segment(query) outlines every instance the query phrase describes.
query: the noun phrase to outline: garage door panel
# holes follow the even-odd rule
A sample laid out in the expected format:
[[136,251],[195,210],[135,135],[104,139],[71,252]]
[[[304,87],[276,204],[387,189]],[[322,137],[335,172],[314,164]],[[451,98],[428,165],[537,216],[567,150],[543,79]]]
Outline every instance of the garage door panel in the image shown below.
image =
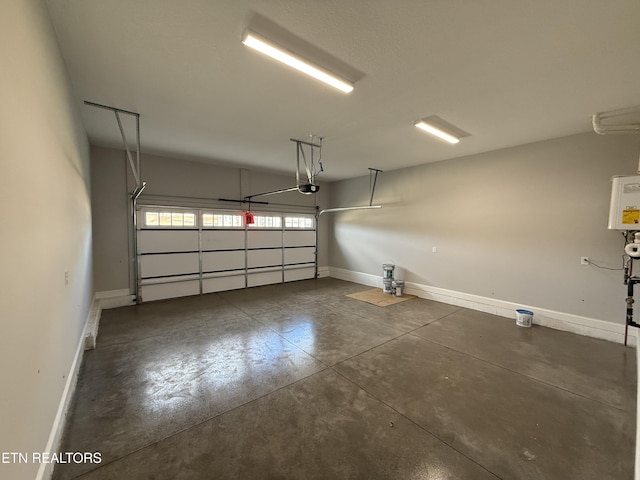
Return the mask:
[[144,302],[169,298],[173,298],[185,296],[196,295],[200,294],[199,284],[199,280],[191,280],[189,281],[181,281],[172,283],[150,284],[141,286],[141,292],[140,294]]
[[249,268],[265,266],[282,265],[282,249],[269,249],[267,250],[249,250],[247,253],[247,267]]
[[[160,208],[143,206],[140,210],[137,237],[138,278],[140,298],[145,301],[215,292],[313,278],[315,274],[316,230],[309,228],[316,224],[307,220],[308,214],[265,213],[263,218],[258,213],[256,224],[241,228],[242,216],[234,217],[232,223],[227,224],[227,216],[232,216],[227,210],[191,209],[189,213],[196,219],[185,229],[182,222],[161,225],[143,212],[155,210],[171,214],[171,222],[187,210],[181,206]],[[274,228],[273,225],[283,225],[284,229]]]
[[245,238],[245,234],[244,230],[236,230],[232,231],[226,230],[202,230],[202,248],[204,251],[211,250],[223,250],[244,248]]
[[243,271],[242,275],[231,275],[215,277],[205,278],[203,280],[203,293],[209,293],[230,290],[245,288],[245,277]]
[[291,231],[289,230],[284,232],[284,247],[295,246],[308,246],[315,245],[315,231]]
[[198,253],[182,253],[178,254],[165,254],[141,255],[140,262],[141,278],[145,278],[163,276],[180,275],[194,273],[199,273],[199,268]]
[[310,265],[309,267],[301,268],[295,268],[287,269],[285,266],[284,277],[284,282],[296,281],[306,279],[311,279],[315,278],[315,265]]
[[277,270],[271,271],[249,272],[247,279],[247,285],[250,287],[273,284],[282,282],[282,270]]
[[284,252],[284,256],[285,264],[287,264],[313,262],[315,261],[315,248],[311,247],[305,248],[287,248]]
[[140,253],[180,252],[189,251],[198,251],[198,231],[192,230],[175,230],[144,230],[140,231],[138,242],[138,249]]
[[249,230],[247,236],[247,248],[282,247],[282,231],[261,231]]
[[202,271],[207,272],[238,269],[244,269],[245,265],[245,252],[243,249],[238,251],[208,252],[204,252],[202,255]]

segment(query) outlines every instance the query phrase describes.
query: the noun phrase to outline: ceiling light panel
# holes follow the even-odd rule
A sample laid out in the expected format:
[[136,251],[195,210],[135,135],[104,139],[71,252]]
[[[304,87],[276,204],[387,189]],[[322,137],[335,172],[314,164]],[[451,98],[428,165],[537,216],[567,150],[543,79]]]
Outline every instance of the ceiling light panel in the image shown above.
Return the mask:
[[447,142],[453,144],[459,143],[460,139],[466,137],[470,136],[470,134],[451,124],[436,115],[432,115],[415,122],[414,125],[418,128]]
[[295,69],[327,84],[345,93],[350,93],[354,88],[353,83],[334,74],[312,63],[305,60],[300,56],[286,49],[250,30],[246,30],[242,38],[243,44]]
[[420,121],[415,124],[416,127],[421,129],[450,143],[453,144],[459,143],[460,139],[449,134],[440,129],[433,126],[423,121]]

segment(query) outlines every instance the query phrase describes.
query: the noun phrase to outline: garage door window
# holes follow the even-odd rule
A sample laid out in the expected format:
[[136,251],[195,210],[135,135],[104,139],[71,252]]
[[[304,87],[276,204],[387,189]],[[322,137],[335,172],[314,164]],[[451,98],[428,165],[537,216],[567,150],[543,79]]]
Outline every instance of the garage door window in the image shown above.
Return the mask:
[[252,228],[265,229],[282,229],[282,217],[279,215],[254,215],[254,223],[247,225]]
[[314,222],[312,217],[303,217],[285,216],[285,228],[290,229],[314,229]]
[[196,228],[196,216],[194,212],[171,211],[151,210],[146,210],[144,216],[144,227],[155,228],[153,227],[164,228]]
[[202,226],[205,228],[243,228],[242,216],[235,214],[211,212],[206,212],[202,214]]

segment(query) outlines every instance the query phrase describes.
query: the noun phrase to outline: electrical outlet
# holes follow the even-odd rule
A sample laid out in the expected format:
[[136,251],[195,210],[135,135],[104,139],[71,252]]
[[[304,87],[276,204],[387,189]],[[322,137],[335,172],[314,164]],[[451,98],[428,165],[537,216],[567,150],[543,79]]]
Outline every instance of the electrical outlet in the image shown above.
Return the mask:
[[65,271],[64,276],[65,286],[68,286],[69,282],[69,272],[67,271]]
[[580,264],[583,265],[589,265],[590,262],[589,257],[580,257]]
[[438,247],[434,246],[432,248],[432,253],[437,253],[437,248]]

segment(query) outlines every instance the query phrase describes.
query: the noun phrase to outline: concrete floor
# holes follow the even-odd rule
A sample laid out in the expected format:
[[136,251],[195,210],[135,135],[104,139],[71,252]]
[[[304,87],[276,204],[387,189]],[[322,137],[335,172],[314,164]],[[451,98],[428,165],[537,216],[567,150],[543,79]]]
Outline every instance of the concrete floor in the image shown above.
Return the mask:
[[103,312],[96,350],[86,352],[61,450],[102,453],[103,463],[58,465],[53,478],[112,479],[499,479],[632,479],[635,426],[635,350],[619,345],[537,326],[527,329],[517,327],[513,320],[422,299],[414,299],[388,307],[377,307],[344,296],[370,287],[328,278],[157,302]]

